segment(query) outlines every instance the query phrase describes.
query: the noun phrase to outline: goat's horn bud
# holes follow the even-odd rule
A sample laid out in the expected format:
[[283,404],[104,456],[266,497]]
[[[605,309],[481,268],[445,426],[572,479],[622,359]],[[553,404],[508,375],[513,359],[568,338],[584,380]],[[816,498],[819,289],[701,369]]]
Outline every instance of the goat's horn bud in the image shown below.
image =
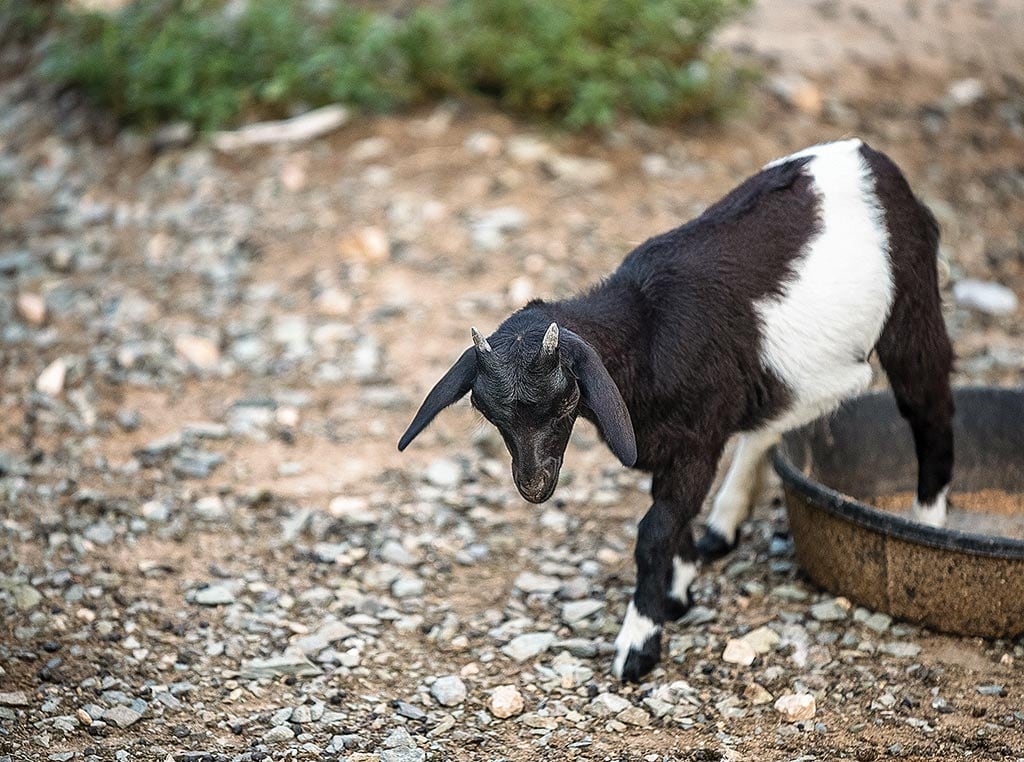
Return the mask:
[[552,322],[543,337],[542,346],[542,353],[546,355],[552,354],[557,350],[559,337],[558,323]]
[[471,332],[474,345],[477,350],[482,353],[488,353],[493,350],[485,338],[479,333],[475,327],[471,327]]

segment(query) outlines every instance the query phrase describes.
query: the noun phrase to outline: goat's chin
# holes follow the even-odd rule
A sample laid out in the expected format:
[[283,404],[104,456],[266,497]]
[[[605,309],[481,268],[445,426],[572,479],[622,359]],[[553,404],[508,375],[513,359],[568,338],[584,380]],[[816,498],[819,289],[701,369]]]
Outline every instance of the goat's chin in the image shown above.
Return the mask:
[[530,503],[538,504],[546,502],[551,497],[557,486],[557,478],[541,493],[531,493],[524,490],[520,485],[516,485],[521,496]]

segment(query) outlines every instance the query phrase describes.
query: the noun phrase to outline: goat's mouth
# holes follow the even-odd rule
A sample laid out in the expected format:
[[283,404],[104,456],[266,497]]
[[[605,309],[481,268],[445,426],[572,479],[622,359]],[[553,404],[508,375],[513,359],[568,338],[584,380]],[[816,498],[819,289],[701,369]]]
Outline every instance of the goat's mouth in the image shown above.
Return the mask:
[[531,480],[515,477],[514,480],[518,491],[525,500],[537,504],[547,501],[552,495],[558,484],[561,463],[560,459],[550,471],[543,473],[538,477]]
[[557,486],[557,478],[551,484],[546,487],[540,492],[535,492],[529,491],[517,483],[517,488],[523,498],[532,503],[539,504],[548,500],[551,496]]

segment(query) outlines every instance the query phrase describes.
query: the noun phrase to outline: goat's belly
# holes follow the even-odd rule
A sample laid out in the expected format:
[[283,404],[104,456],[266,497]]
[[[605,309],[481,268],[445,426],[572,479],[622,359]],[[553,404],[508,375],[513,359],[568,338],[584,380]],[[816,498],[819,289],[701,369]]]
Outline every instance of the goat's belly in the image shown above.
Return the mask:
[[794,405],[782,418],[796,426],[834,407],[842,399],[868,387],[871,376],[867,358],[882,332],[892,305],[894,291],[887,232],[870,173],[859,152],[859,140],[856,145],[834,144],[806,165],[820,199],[819,231],[805,244],[782,295],[764,300],[756,305],[762,328],[761,359],[789,388]]

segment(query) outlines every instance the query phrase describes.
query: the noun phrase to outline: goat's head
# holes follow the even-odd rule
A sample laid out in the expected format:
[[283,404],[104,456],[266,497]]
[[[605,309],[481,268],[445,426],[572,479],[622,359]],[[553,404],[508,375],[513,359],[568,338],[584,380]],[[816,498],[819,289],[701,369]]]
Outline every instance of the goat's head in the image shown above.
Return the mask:
[[590,410],[610,448],[625,465],[632,466],[637,457],[634,433],[626,405],[595,350],[577,335],[552,323],[540,337],[542,329],[519,331],[502,329],[487,340],[473,329],[473,343],[431,391],[397,446],[402,451],[439,412],[471,391],[471,404],[498,429],[511,455],[513,477],[520,494],[535,504],[547,500],[555,489],[564,454],[575,421],[583,409]]

